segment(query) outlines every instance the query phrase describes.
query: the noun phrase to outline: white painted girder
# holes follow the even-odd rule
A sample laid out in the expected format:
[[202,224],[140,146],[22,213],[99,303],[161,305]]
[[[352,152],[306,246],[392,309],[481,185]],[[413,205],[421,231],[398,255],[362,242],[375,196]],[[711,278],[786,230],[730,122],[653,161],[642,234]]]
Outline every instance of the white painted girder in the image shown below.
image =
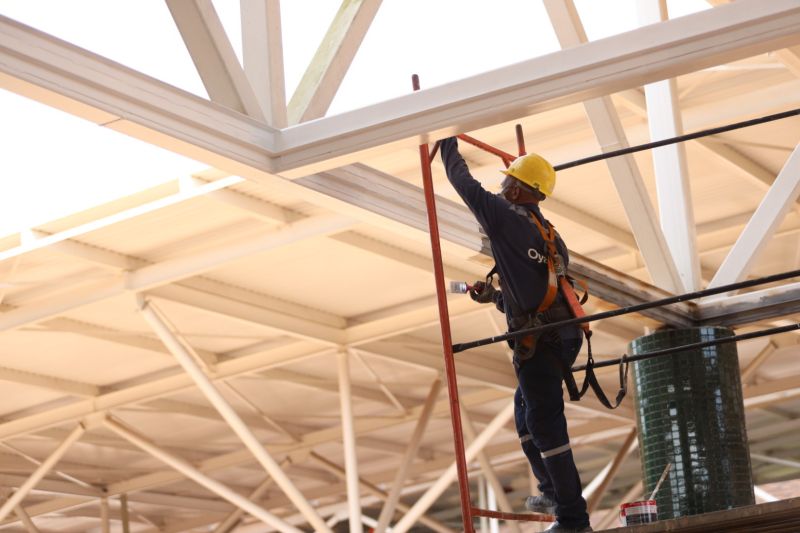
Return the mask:
[[768,2],[744,0],[731,5],[686,16],[651,27],[636,30],[422,91],[350,112],[286,128],[281,135],[281,153],[274,169],[286,177],[295,177],[346,164],[365,157],[367,152],[382,146],[384,152],[461,132],[474,130],[646,83],[795,44],[800,40],[796,29],[800,20],[800,6],[791,0]]
[[261,107],[227,36],[211,0],[165,0],[171,14],[211,100],[257,119],[264,120],[264,114]]
[[86,430],[85,426],[81,423],[76,426],[63,442],[59,444],[39,466],[11,496],[5,500],[0,508],[0,522],[7,517],[11,512],[27,495],[35,486],[51,469],[60,459],[73,443],[77,441]]
[[269,168],[268,152],[274,148],[276,131],[253,119],[193,95],[4,17],[0,16],[0,86],[104,126],[219,168],[225,168],[232,174],[238,174],[237,169],[229,168],[231,161],[245,162],[247,168]]
[[247,238],[229,242],[217,247],[139,268],[114,279],[104,280],[93,286],[79,288],[45,302],[22,307],[6,312],[0,319],[0,332],[55,317],[71,309],[125,293],[145,291],[199,274],[222,265],[227,262],[315,236],[335,233],[352,225],[352,220],[339,216],[322,215],[304,219],[254,239]]
[[[109,484],[106,491],[109,496],[140,491],[177,482],[183,479],[182,475],[172,470],[165,470],[114,483]],[[269,446],[270,451],[277,453],[287,453],[293,451],[310,450],[319,445],[330,442],[339,442],[341,438],[341,427],[336,427],[315,431],[305,435],[299,444]],[[356,434],[369,433],[383,428],[411,422],[418,419],[425,406],[417,406],[404,417],[375,420],[355,420]],[[202,472],[241,465],[252,461],[252,456],[247,450],[240,450],[202,461],[195,466]],[[88,500],[70,497],[53,500],[32,506],[26,510],[33,516],[49,513],[83,504]],[[507,398],[508,392],[488,389],[462,396],[464,405],[470,406]],[[441,400],[435,404],[433,416],[445,416],[449,411],[449,401]],[[226,363],[221,363],[218,373],[226,371]],[[322,488],[324,495],[329,494],[330,486]],[[3,428],[0,425],[0,439],[7,437],[2,432]]]
[[666,22],[655,27],[637,30],[568,50],[351,112],[302,124],[278,132],[264,125],[82,50],[2,16],[0,22],[0,85],[122,132],[185,155],[225,171],[279,187],[272,171],[286,172],[288,178],[312,173],[319,162],[327,169],[362,158],[364,150],[390,151],[395,140],[412,147],[427,133],[437,137],[453,133],[455,123],[460,131],[467,131],[652,81],[799,43],[800,7],[792,0],[756,1],[744,0],[731,5]]
[[[682,282],[682,291],[700,290],[700,263],[697,250],[693,205],[684,143],[678,143],[652,150],[660,217],[660,225]],[[675,77],[644,85],[651,141],[675,137],[684,133]],[[645,0],[636,3],[640,23],[644,26],[668,20],[666,0]]]
[[[455,480],[457,471],[455,461],[450,466],[423,495],[419,497],[409,511],[391,528],[394,533],[404,533],[410,529],[418,519],[448,487]],[[480,434],[466,447],[465,456],[467,462],[472,461],[475,457],[488,443],[494,436],[513,416],[514,408],[513,401],[496,415],[490,424],[486,426]]]
[[[633,156],[629,155],[605,160],[622,203],[637,244],[654,284],[673,293],[684,293],[684,287],[667,242],[660,228],[643,180]],[[607,152],[628,146],[626,135],[610,97],[604,96],[583,102],[586,112],[602,151]],[[585,44],[587,40],[580,18],[572,0],[545,0],[545,6],[562,48],[571,49]]]
[[285,128],[287,123],[282,34],[279,0],[240,0],[244,71],[260,104],[266,123],[275,128]]
[[[17,435],[35,432],[73,420],[133,403],[165,396],[193,386],[191,379],[184,374],[179,373],[118,389],[111,389],[94,398],[81,400],[34,414],[6,421],[0,424],[0,439],[10,438]],[[327,353],[328,349],[320,351],[319,346],[301,342],[296,342],[270,351],[220,362],[216,367],[215,380],[266,369],[284,364],[290,361]]]
[[[244,422],[208,376],[209,369],[202,367],[201,362],[188,343],[173,331],[163,313],[151,302],[143,298],[138,298],[137,303],[139,311],[196,385],[201,392],[220,414],[246,447],[309,522],[316,530],[331,533],[325,526],[323,522],[310,503],[297,488],[270,453],[266,450],[250,427]],[[242,508],[242,504],[234,502]]]
[[102,257],[109,257],[108,261],[123,267],[131,266],[122,258],[116,257],[99,249],[93,250],[76,245],[71,239],[75,239],[83,235],[151,213],[206,195],[213,193],[242,181],[238,176],[230,176],[213,182],[201,183],[188,187],[179,187],[178,191],[173,194],[87,222],[72,227],[59,232],[50,234],[37,230],[30,230],[28,239],[20,239],[20,245],[0,252],[0,261],[20,256],[41,249],[58,245],[65,249],[65,252],[79,254],[79,248],[87,255],[87,259],[100,261]]
[[[748,403],[756,408],[800,395],[800,377],[792,377],[748,388],[744,395]],[[573,442],[578,445],[609,438],[609,434],[622,435],[629,432],[631,418],[625,422],[607,419],[599,419],[592,422],[578,426],[573,431]],[[124,492],[136,492],[151,488],[173,483],[183,478],[175,471],[161,471],[110,485],[107,492],[111,496]],[[198,469],[203,472],[244,464],[253,460],[248,452],[241,450],[203,461],[198,465]],[[273,448],[275,453],[286,452],[295,449],[312,448],[324,442],[340,440],[340,431],[334,430],[320,430],[304,436],[302,444],[294,446],[281,446]],[[28,512],[33,516],[55,512],[59,510],[81,505],[88,501],[84,498],[67,497],[53,500],[27,508]],[[481,404],[506,398],[509,391],[485,390],[480,392],[464,396],[464,404],[468,406]],[[379,427],[387,427],[403,421],[384,419],[379,425],[374,422],[356,424],[358,433],[375,431]],[[426,463],[425,473],[446,467],[449,459],[445,458]],[[433,416],[445,416],[449,407],[447,400],[437,402]],[[328,486],[318,490],[308,491],[309,498],[330,494],[332,487]],[[496,453],[506,453],[518,448],[518,443],[512,442],[500,446]],[[419,406],[404,420],[409,421],[417,419],[423,406]],[[394,475],[394,470],[383,476],[388,482]],[[278,502],[265,502],[267,507],[274,503]],[[422,473],[415,468],[415,475]],[[0,438],[4,437],[0,427]],[[342,486],[335,490],[343,490]]]
[[0,380],[16,383],[20,383],[58,392],[63,394],[89,398],[96,396],[100,393],[100,387],[90,384],[43,374],[26,371],[5,367],[0,367]]
[[711,281],[708,287],[717,287],[743,280],[750,272],[757,261],[759,254],[767,244],[787,213],[794,205],[800,193],[800,144],[791,154],[769,190]]
[[[78,55],[64,43],[45,36],[4,19],[0,19],[4,32],[0,32],[0,70],[13,70],[20,76],[25,69],[19,66],[27,63],[23,60],[20,64],[19,57],[25,58],[32,48],[43,49],[47,51],[37,55],[37,75],[31,79],[48,79],[48,71],[61,72],[62,61],[57,61],[51,58],[62,53],[68,55],[71,61],[80,67],[69,73],[68,78],[58,79],[56,83],[44,83],[48,87],[76,96],[87,94],[87,101],[97,106],[110,105],[121,112],[121,102],[113,96],[122,92],[123,86],[116,81],[120,78],[126,82],[125,88],[132,87],[126,97],[132,100],[132,110],[140,104],[146,111],[129,112],[127,116],[136,117],[145,116],[149,120],[155,116],[152,110],[156,108],[169,109],[169,116],[181,121],[185,126],[190,125],[191,136],[180,137],[182,141],[190,137],[195,139],[204,146],[215,146],[217,156],[222,152],[226,152],[225,159],[242,171],[242,161],[250,169],[245,176],[267,183],[285,191],[286,182],[258,171],[259,167],[253,163],[254,158],[242,152],[238,156],[233,154],[227,141],[218,137],[210,138],[209,134],[218,135],[227,133],[220,130],[220,125],[214,119],[214,114],[219,112],[218,108],[210,109],[202,121],[190,112],[198,109],[198,100],[185,101],[171,88],[163,87],[155,81],[108,63],[86,52]],[[365,220],[384,226],[396,226],[396,222],[388,221],[384,214],[366,213],[364,209],[352,209],[353,196],[345,194],[333,201],[326,194],[335,192],[336,186],[322,194],[317,195],[312,199],[337,210],[349,210]],[[480,242],[473,231],[469,237],[457,228],[458,236],[449,234],[450,227],[446,224],[448,230],[441,233],[446,240],[456,240],[474,250],[480,249]],[[35,47],[19,45],[20,33],[24,34],[21,41],[31,40],[36,43]],[[230,135],[239,142],[243,139],[253,139],[251,134]],[[71,111],[77,113],[88,113],[92,108],[80,107]],[[150,141],[168,147],[172,146],[171,142],[160,144],[164,139],[160,137]],[[56,94],[37,92],[34,96],[38,95],[46,100]],[[33,87],[15,85],[16,90],[24,93]],[[14,50],[14,61],[4,62],[10,50]],[[103,102],[103,86],[109,93],[109,102]],[[241,117],[226,116],[223,122],[236,119],[241,122]],[[267,151],[270,143],[258,142]],[[219,167],[226,168],[219,159],[215,160]],[[96,76],[95,72],[105,72],[105,76]],[[16,35],[15,39],[6,39],[11,34]],[[67,104],[71,105],[75,103],[71,98]],[[423,217],[414,216],[415,219],[423,220]],[[495,117],[492,112],[485,115]],[[4,78],[8,81],[15,81],[10,78]],[[152,95],[160,95],[160,99]]]
[[120,436],[141,448],[149,454],[164,462],[207,489],[245,510],[265,523],[285,533],[302,533],[299,529],[292,527],[276,516],[219,482],[205,475],[192,465],[156,446],[153,442],[116,421],[111,419],[105,419],[104,426]]
[[[758,162],[718,139],[712,136],[696,139],[688,142],[700,148],[708,155],[746,176],[752,178],[752,182],[766,191],[775,179],[775,174]],[[642,118],[648,118],[645,96],[637,90],[628,90],[616,94],[615,98],[629,110]],[[778,102],[770,94],[751,94],[752,98],[757,101],[767,100],[775,103],[775,107],[779,109],[789,102]],[[727,104],[733,109],[737,109],[738,105],[735,101]],[[709,117],[693,118],[694,123]],[[707,127],[711,124],[702,124],[702,128]],[[695,110],[688,117],[694,117]],[[721,120],[727,120],[726,116]],[[714,121],[719,122],[720,118]],[[698,123],[697,127],[701,127]]]
[[339,385],[340,389],[339,393],[345,470],[345,475],[349,517],[349,531],[356,533],[361,533],[363,529],[360,519],[362,513],[359,492],[358,457],[356,447],[356,436],[354,426],[354,417],[351,387],[351,381],[349,361],[350,355],[347,351],[342,350],[337,354],[338,364]]
[[289,123],[294,124],[318,118],[325,115],[377,12],[382,0],[342,0],[341,5],[329,27],[289,103],[288,107]]

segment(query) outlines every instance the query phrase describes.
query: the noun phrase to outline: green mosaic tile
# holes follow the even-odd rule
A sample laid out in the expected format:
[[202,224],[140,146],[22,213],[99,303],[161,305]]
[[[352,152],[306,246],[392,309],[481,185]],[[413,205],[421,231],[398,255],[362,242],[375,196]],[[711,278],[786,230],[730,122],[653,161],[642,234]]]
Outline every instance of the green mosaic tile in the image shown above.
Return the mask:
[[[656,495],[660,519],[665,519],[709,512],[754,504],[754,499],[737,352],[735,342],[689,351],[633,363],[634,400],[642,459],[643,477],[647,495],[653,490],[667,463],[673,463],[670,475]],[[638,355],[666,348],[726,337],[734,334],[727,328],[702,327],[677,330],[664,330],[637,339],[631,343],[629,353]]]

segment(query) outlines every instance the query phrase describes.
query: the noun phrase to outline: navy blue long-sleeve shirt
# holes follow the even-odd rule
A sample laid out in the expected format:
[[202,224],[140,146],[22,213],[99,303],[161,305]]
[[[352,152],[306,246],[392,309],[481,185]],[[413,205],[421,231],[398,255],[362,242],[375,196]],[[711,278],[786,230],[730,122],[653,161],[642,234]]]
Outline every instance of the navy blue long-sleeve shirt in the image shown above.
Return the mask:
[[[535,313],[545,295],[548,287],[547,251],[544,239],[528,217],[531,212],[546,227],[550,226],[536,204],[515,205],[501,196],[488,192],[470,173],[467,165],[459,152],[456,138],[452,137],[442,141],[440,147],[441,156],[450,182],[481,225],[489,239],[504,293],[505,311],[510,320],[515,313],[508,301],[510,295],[522,313]],[[566,267],[569,261],[567,249],[561,237],[556,234],[556,245]]]

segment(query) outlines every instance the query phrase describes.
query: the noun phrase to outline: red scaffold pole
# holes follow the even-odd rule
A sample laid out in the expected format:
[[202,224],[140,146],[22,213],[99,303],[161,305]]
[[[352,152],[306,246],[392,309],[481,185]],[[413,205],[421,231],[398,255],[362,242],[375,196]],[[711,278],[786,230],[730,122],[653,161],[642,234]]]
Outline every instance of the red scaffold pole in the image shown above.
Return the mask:
[[[458,395],[458,389],[450,326],[438,224],[431,170],[431,155],[428,148],[428,143],[419,145],[423,184],[431,243],[439,314],[442,335],[445,369],[452,425],[464,531],[468,533],[474,533],[467,467]],[[416,74],[412,76],[413,90],[419,90],[419,78]]]

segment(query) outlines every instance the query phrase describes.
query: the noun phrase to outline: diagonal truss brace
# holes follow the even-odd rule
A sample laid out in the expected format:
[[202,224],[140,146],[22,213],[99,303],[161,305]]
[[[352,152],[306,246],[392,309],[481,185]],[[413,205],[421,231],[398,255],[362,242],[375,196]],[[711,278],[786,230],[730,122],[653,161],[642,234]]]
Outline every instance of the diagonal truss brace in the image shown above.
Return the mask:
[[316,530],[331,533],[323,520],[314,510],[310,503],[295,486],[280,466],[265,449],[252,431],[225,399],[209,378],[205,375],[193,356],[186,349],[184,345],[170,329],[157,308],[151,303],[141,298],[137,298],[138,310],[184,369],[192,378],[200,390],[217,410],[258,461],[273,478],[276,483]]

